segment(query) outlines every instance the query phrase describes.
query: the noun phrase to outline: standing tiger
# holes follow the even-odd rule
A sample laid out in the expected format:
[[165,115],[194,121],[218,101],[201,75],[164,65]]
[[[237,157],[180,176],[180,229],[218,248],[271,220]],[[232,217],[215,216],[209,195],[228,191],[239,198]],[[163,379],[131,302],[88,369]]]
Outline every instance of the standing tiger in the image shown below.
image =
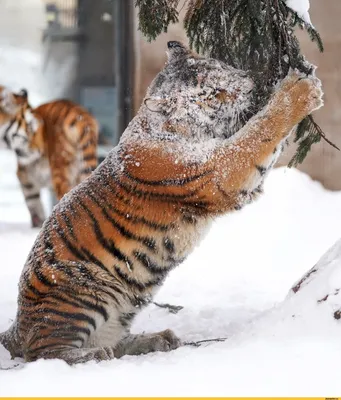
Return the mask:
[[6,143],[7,147],[15,151],[17,159],[17,174],[31,218],[32,227],[40,227],[44,221],[45,217],[40,197],[40,189],[47,186],[52,186],[58,201],[65,194],[90,175],[97,165],[97,150],[98,126],[94,117],[82,107],[68,100],[57,100],[42,105],[34,109],[28,104],[27,91],[23,90],[18,94],[13,93],[4,87],[0,87],[0,139]]
[[143,354],[154,351],[168,351],[176,348],[182,343],[171,330],[150,334],[130,335],[130,325],[137,312],[147,305],[170,271],[184,260],[198,243],[212,218],[240,208],[261,193],[264,178],[280,153],[283,141],[303,118],[322,105],[320,82],[316,77],[291,73],[276,90],[266,107],[251,119],[237,133],[238,121],[237,115],[251,106],[253,82],[246,74],[214,59],[201,58],[193,54],[180,43],[168,42],[168,62],[152,83],[137,115],[129,124],[118,145],[88,179],[76,187],[61,200],[40,231],[20,278],[18,308],[15,322],[0,338],[13,357],[23,357],[27,362],[43,358],[59,358],[71,364],[94,360],[107,360],[125,355]]

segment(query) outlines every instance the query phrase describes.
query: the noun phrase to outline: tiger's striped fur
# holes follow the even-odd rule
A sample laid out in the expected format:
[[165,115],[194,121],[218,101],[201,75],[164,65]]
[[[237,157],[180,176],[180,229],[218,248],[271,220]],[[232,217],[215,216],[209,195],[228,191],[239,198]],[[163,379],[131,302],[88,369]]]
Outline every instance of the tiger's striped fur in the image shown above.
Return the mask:
[[[52,187],[58,200],[65,194],[90,175],[97,165],[97,150],[98,128],[95,118],[82,107],[68,100],[56,100],[32,109],[27,100],[27,92],[22,90],[21,94],[11,94],[12,102],[21,100],[21,107],[7,120],[0,114],[2,135],[1,136],[9,148],[15,151],[17,159],[17,174],[26,203],[30,213],[33,227],[41,227],[45,217],[40,197],[41,187]],[[7,99],[7,104],[11,102]]]
[[13,93],[7,88],[1,85],[0,86],[0,147],[4,147],[2,145],[9,147],[9,139],[6,132],[11,122],[16,115],[27,102],[26,95],[26,91],[23,91],[18,94]]
[[212,218],[240,208],[260,193],[263,180],[280,151],[281,144],[299,121],[322,104],[319,80],[312,76],[303,78],[294,73],[283,81],[265,108],[235,134],[238,119],[233,119],[234,114],[249,106],[253,84],[246,75],[215,60],[195,57],[178,42],[169,42],[169,59],[163,71],[155,78],[137,115],[128,126],[119,144],[89,178],[66,195],[56,207],[40,232],[26,263],[20,281],[17,318],[10,328],[0,339],[13,356],[23,357],[27,362],[42,358],[60,358],[71,364],[91,360],[106,360],[122,356],[174,349],[182,343],[171,330],[151,334],[135,335],[129,334],[129,327],[136,313],[149,302],[170,271],[185,259],[202,237]]

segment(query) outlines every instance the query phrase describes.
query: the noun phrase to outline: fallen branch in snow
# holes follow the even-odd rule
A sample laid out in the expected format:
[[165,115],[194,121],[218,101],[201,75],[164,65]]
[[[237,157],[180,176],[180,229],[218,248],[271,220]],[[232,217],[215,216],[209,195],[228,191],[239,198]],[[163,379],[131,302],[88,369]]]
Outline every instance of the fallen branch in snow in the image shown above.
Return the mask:
[[185,346],[189,346],[200,347],[203,343],[218,342],[223,342],[228,339],[226,338],[213,338],[215,339],[210,339],[202,340],[194,342],[184,342],[183,345]]
[[2,367],[0,364],[0,371],[10,370],[13,369],[17,369],[23,366],[23,364],[18,363],[7,367]]
[[166,308],[171,313],[176,314],[181,310],[183,309],[183,306],[177,306],[166,303],[161,303],[153,302],[153,304],[161,308]]

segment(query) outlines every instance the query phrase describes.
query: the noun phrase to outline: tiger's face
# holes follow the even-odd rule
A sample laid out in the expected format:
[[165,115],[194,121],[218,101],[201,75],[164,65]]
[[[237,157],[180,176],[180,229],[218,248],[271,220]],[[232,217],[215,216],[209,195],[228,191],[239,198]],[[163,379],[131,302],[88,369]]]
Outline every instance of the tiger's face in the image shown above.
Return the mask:
[[246,72],[235,69],[218,60],[199,57],[195,55],[179,42],[168,42],[168,61],[163,69],[154,80],[148,90],[144,103],[144,112],[148,113],[149,120],[153,120],[152,112],[159,125],[159,131],[188,136],[194,139],[210,138],[217,137],[225,138],[229,137],[239,130],[245,121],[247,113],[251,106],[254,83]]
[[27,92],[24,88],[19,94],[14,93],[4,86],[0,86],[0,114],[12,117],[16,115],[20,110],[27,102]]
[[0,85],[0,148],[10,148],[9,135],[8,131],[11,124],[21,110],[27,102],[27,92],[18,95],[9,90],[7,87]]
[[11,92],[6,89],[0,93],[2,93],[2,103],[0,100],[0,109],[13,112],[13,116],[5,126],[4,140],[8,148],[12,150],[16,153],[18,160],[21,165],[27,165],[41,157],[41,150],[40,145],[42,133],[42,122],[35,114],[28,102],[27,91],[23,89],[18,93]]

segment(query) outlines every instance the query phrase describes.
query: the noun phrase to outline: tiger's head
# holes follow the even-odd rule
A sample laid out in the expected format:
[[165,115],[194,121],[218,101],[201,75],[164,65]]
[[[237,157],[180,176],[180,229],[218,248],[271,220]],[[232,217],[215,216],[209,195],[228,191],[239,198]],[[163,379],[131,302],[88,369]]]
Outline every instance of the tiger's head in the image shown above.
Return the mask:
[[24,88],[18,95],[7,88],[7,87],[0,85],[0,125],[3,121],[5,122],[9,119],[16,115],[27,102],[27,92]]
[[167,43],[168,49],[168,60],[164,68],[155,78],[148,89],[141,111],[147,114],[148,120],[155,120],[154,128],[160,132],[184,135],[199,140],[216,137],[228,138],[241,128],[245,121],[252,102],[254,83],[245,71],[238,70],[216,59],[200,57],[193,53],[181,43],[176,41],[172,41]]
[[4,126],[3,139],[9,149],[13,150],[16,154],[20,164],[26,165],[38,159],[43,151],[43,122],[34,112],[28,101],[28,95],[27,90],[23,89],[17,94],[6,89],[1,92],[3,95],[0,101],[0,112],[9,112],[10,109],[13,114],[9,120]]

